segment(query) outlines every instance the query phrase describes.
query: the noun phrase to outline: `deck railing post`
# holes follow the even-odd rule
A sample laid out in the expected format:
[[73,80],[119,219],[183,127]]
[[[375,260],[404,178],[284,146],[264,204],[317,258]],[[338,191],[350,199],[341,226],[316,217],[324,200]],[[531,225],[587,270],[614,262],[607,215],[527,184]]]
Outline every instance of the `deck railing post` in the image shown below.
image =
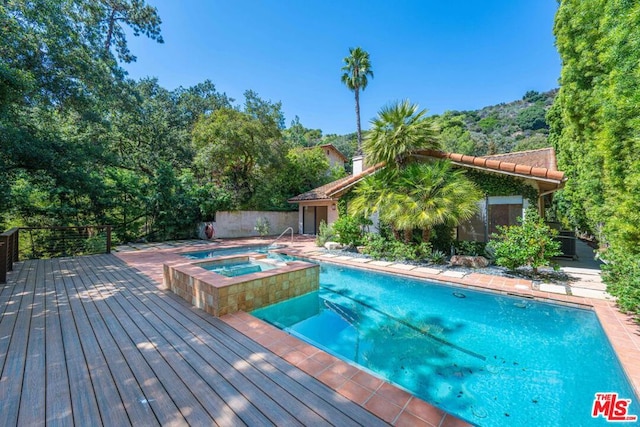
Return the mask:
[[13,228],[4,233],[3,234],[5,248],[6,254],[6,271],[13,271],[14,253],[14,235],[17,229]]
[[112,227],[109,225],[107,225],[106,228],[106,253],[109,254],[111,253],[111,235]]
[[3,236],[0,236],[0,284],[6,284],[7,266],[7,248],[5,244]]
[[19,233],[20,229],[16,228],[14,233],[13,236],[14,240],[13,247],[13,262],[18,262],[19,260]]

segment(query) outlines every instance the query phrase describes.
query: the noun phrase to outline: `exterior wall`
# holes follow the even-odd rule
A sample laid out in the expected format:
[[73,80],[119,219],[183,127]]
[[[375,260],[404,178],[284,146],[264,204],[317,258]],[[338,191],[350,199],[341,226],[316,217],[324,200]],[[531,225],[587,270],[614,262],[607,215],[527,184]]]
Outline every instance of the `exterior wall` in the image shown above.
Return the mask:
[[336,166],[344,167],[344,159],[333,150],[328,148],[323,148],[324,152],[327,157],[329,161],[330,167],[332,168]]
[[304,214],[304,206],[314,207],[315,206],[327,206],[327,224],[330,225],[338,219],[339,215],[337,207],[337,200],[320,200],[322,201],[299,202],[298,217],[298,234],[304,234],[303,222]]
[[213,237],[222,238],[228,238],[249,237],[260,236],[254,229],[259,218],[265,218],[269,221],[270,227],[270,235],[277,235],[284,231],[286,228],[291,227],[296,230],[297,219],[298,215],[295,211],[287,212],[255,211],[222,211],[216,213],[216,220],[208,223],[201,223],[199,226],[199,236],[204,239],[208,239],[205,233],[205,228],[207,224],[213,225],[214,233]]
[[164,282],[167,287],[178,296],[195,306],[214,316],[221,316],[239,311],[248,312],[269,305],[311,292],[319,288],[319,265],[298,261],[290,261],[287,266],[263,272],[230,278],[225,277],[203,269],[194,264],[173,265],[164,264]]

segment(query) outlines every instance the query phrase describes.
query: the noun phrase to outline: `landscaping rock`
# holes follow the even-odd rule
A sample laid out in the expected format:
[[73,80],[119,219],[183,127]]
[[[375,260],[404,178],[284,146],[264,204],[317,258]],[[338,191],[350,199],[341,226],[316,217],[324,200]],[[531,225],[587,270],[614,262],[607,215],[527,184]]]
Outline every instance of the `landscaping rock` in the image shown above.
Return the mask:
[[453,255],[450,260],[450,266],[458,266],[474,268],[485,268],[489,265],[489,261],[485,257],[479,256],[473,256]]
[[328,241],[330,242],[326,242],[324,246],[327,250],[337,250],[342,249],[342,245],[336,242],[334,242]]

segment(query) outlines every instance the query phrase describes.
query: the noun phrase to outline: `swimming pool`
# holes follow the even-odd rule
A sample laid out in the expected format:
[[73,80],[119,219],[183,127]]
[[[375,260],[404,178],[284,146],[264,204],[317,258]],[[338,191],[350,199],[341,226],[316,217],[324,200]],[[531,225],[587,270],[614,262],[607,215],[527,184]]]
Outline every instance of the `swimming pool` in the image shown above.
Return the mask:
[[633,399],[628,413],[640,415],[637,399],[593,311],[489,293],[478,292],[419,280],[326,264],[321,264],[320,291],[257,310],[253,314],[337,356],[354,362],[448,412],[472,423],[487,426],[518,425],[608,425],[603,418],[591,418],[591,412],[595,393],[615,391],[623,398]]

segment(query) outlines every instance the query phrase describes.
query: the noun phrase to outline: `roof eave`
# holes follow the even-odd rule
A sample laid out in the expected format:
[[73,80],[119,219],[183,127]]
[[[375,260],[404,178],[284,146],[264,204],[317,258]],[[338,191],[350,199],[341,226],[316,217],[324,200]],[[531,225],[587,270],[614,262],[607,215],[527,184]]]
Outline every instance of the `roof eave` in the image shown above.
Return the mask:
[[537,176],[517,173],[508,171],[489,168],[483,167],[455,161],[452,161],[452,163],[458,166],[482,171],[485,172],[512,176],[520,178],[554,184],[563,187],[567,180],[566,176],[561,180],[554,179],[550,178],[545,178]]

